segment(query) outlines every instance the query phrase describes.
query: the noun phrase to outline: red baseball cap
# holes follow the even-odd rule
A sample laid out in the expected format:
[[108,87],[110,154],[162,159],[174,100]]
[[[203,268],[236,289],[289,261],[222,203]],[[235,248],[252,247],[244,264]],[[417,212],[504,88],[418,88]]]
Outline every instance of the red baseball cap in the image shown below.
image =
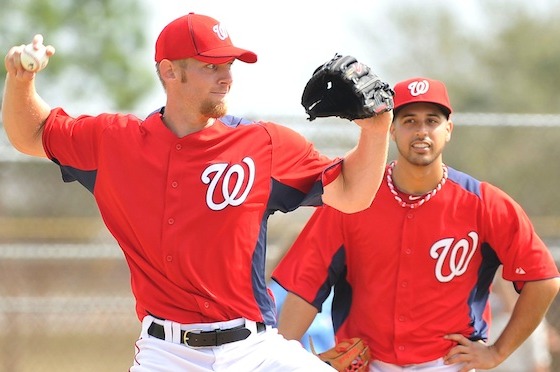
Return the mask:
[[194,58],[207,63],[213,63],[218,64],[225,63],[233,59],[238,59],[244,62],[253,63],[257,61],[257,55],[250,51],[233,46],[227,30],[216,20],[210,17],[193,13],[191,13],[176,19],[165,26],[158,37],[155,47],[155,61],[159,62],[164,59],[175,60],[190,58]]
[[452,109],[448,95],[447,90],[443,82],[437,80],[421,77],[417,77],[397,83],[394,88],[394,112],[406,105],[412,103],[424,102],[436,104],[440,106],[448,118],[452,111]]

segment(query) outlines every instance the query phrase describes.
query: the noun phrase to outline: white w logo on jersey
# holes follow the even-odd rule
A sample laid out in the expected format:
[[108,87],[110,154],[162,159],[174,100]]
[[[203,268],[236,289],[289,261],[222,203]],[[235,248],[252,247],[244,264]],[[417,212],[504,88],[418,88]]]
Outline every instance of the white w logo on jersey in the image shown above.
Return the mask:
[[[450,282],[454,277],[463,275],[466,271],[471,260],[478,246],[478,234],[475,232],[471,232],[467,235],[471,238],[471,241],[464,239],[454,242],[455,239],[451,238],[442,239],[434,244],[430,250],[430,255],[433,259],[437,259],[435,270],[436,278],[441,282]],[[446,263],[450,266],[445,271],[450,273],[448,275],[444,275],[444,267]]]
[[[255,174],[255,165],[253,160],[249,157],[245,157],[242,162],[246,164],[248,178],[243,193],[240,188],[245,184],[246,178],[246,169],[240,164],[234,164],[228,168],[229,163],[221,163],[213,164],[205,169],[201,177],[202,182],[209,185],[206,195],[206,202],[209,208],[216,211],[224,209],[227,205],[238,206],[245,201],[253,185]],[[213,198],[220,180],[222,180],[221,197],[217,203]],[[235,174],[235,183],[230,193],[230,182]],[[211,178],[212,173],[216,174]],[[219,190],[217,193],[220,194]]]

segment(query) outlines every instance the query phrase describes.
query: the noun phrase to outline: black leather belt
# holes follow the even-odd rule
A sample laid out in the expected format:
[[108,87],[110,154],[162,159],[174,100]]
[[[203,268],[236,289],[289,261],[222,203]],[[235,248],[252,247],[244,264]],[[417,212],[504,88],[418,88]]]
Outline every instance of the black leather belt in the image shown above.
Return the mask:
[[[181,342],[191,347],[206,347],[217,346],[242,340],[247,339],[252,332],[244,326],[239,326],[233,328],[221,330],[205,331],[191,330],[189,331],[181,330]],[[163,326],[154,322],[148,328],[148,335],[164,340],[165,340],[165,332]],[[263,332],[266,328],[265,323],[256,323],[257,334]]]

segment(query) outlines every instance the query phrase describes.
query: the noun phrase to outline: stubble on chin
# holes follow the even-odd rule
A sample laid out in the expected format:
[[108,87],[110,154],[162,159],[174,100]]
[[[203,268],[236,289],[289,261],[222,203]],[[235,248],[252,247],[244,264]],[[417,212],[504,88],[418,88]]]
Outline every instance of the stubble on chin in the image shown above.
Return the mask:
[[202,104],[201,110],[201,114],[208,117],[215,118],[219,118],[224,116],[227,112],[227,105],[225,102],[221,102],[217,104],[212,102],[206,102]]
[[423,155],[414,154],[410,153],[405,156],[405,155],[401,153],[407,160],[410,163],[416,166],[423,167],[429,166],[435,162],[440,156],[441,155],[441,151],[439,151],[434,153]]

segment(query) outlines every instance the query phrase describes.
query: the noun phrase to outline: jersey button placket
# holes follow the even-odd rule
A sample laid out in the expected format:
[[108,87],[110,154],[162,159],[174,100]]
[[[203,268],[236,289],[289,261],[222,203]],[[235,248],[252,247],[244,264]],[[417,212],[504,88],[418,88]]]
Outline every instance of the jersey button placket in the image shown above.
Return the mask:
[[415,237],[416,226],[415,225],[415,217],[416,211],[412,210],[404,210],[402,216],[401,242],[402,246],[400,252],[400,263],[401,267],[398,272],[397,279],[398,287],[396,287],[395,308],[394,318],[395,328],[394,350],[399,358],[403,356],[406,351],[404,344],[410,332],[409,316],[412,311],[408,299],[414,297],[412,292],[413,282],[409,273],[414,271],[409,269],[416,264],[414,258],[415,248],[417,243]]
[[[170,182],[170,184],[171,188],[176,189],[178,188],[179,184],[176,180],[174,180]],[[175,222],[175,220],[173,217],[169,217],[171,218],[168,218],[168,225],[172,226]],[[181,143],[177,143],[174,148],[178,151],[182,150],[182,146],[183,147]]]
[[[166,206],[176,205],[176,201],[179,196],[178,192],[179,186],[179,175],[181,151],[183,150],[183,145],[180,143],[175,143],[170,146],[171,153],[169,158],[167,188],[165,203]],[[165,223],[168,227],[164,228],[163,234],[162,245],[164,249],[164,262],[169,265],[170,270],[173,264],[174,264],[176,248],[176,239],[173,238],[176,234],[175,227],[177,223],[175,214],[176,210],[168,210],[166,209],[164,213],[168,216]]]

